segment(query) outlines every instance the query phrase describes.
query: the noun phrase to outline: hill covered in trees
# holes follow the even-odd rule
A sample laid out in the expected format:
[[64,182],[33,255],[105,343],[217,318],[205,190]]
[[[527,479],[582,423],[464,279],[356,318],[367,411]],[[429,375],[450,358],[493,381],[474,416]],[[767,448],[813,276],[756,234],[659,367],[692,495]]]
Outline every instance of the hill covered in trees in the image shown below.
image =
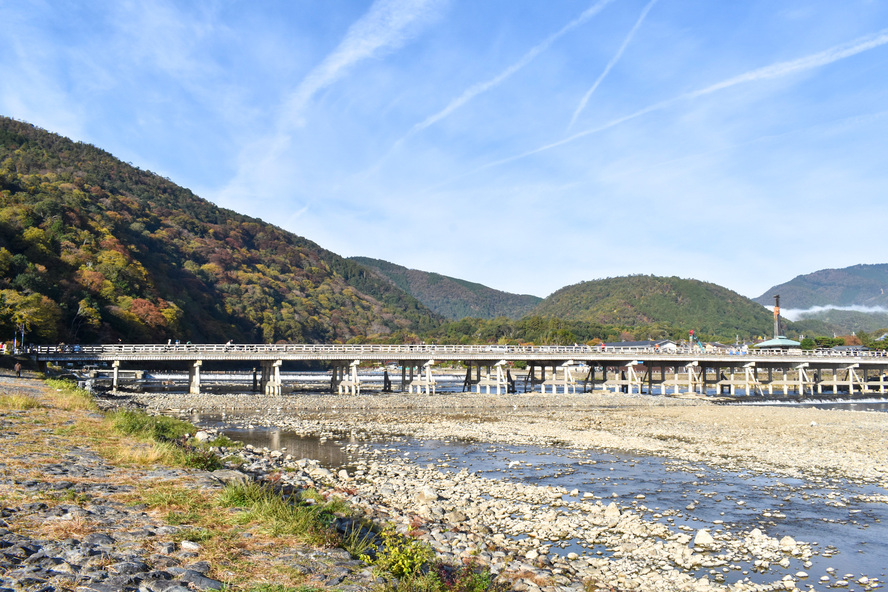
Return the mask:
[[381,277],[410,294],[430,309],[448,319],[457,320],[468,317],[487,319],[502,317],[518,319],[529,313],[542,299],[536,296],[513,294],[493,289],[483,285],[435,273],[411,269],[381,260],[364,257],[351,257],[352,260],[371,269]]
[[583,282],[560,289],[542,301],[532,314],[545,317],[623,327],[636,337],[665,338],[686,338],[690,329],[705,337],[733,341],[738,334],[741,339],[769,335],[773,332],[773,317],[771,312],[748,298],[718,285],[691,279],[642,275],[634,275]]
[[18,121],[0,117],[0,336],[11,336],[14,328],[25,327],[28,342],[155,341],[164,340],[267,342],[317,342],[394,335],[436,328],[441,319],[408,294],[359,265],[326,250],[312,242],[264,222],[216,206],[154,173],[136,168],[91,145],[76,142]]
[[865,265],[861,264],[840,269],[826,269],[798,276],[788,282],[773,287],[754,301],[764,304],[773,304],[775,294],[781,295],[781,307],[789,309],[807,309],[817,306],[849,306],[888,307],[888,264],[879,264]]

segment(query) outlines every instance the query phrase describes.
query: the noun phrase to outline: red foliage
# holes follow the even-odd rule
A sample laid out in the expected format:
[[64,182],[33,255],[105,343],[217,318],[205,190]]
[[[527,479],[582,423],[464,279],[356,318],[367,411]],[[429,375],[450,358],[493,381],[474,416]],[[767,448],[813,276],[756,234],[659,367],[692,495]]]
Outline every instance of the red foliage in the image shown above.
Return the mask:
[[135,315],[146,324],[152,327],[162,327],[166,326],[166,319],[156,305],[149,301],[141,298],[137,298],[132,301],[129,311]]

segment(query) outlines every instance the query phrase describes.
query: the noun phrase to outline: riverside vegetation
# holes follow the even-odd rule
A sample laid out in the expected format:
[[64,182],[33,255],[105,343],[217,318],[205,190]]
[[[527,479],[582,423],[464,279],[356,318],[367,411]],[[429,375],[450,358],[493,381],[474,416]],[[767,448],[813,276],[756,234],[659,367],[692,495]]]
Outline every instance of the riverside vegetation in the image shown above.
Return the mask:
[[224,589],[260,592],[302,592],[334,586],[343,590],[411,590],[480,592],[501,589],[485,571],[466,565],[451,566],[437,561],[431,547],[355,510],[331,491],[283,486],[273,476],[260,483],[239,472],[220,470],[224,464],[239,466],[239,461],[219,457],[220,449],[237,451],[238,445],[224,438],[198,442],[193,424],[129,409],[101,413],[90,395],[65,381],[46,380],[45,386],[7,379],[0,386],[1,459],[0,464],[0,590],[152,591],[180,592],[190,589]]

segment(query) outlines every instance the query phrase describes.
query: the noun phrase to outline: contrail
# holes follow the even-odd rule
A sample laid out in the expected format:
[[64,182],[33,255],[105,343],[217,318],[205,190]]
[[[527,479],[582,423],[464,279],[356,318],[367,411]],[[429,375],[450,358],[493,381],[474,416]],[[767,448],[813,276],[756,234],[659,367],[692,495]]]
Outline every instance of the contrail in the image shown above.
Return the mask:
[[834,47],[821,52],[793,60],[781,62],[747,72],[703,88],[662,101],[602,125],[576,133],[563,139],[517,155],[491,162],[474,170],[469,174],[531,156],[572,142],[578,139],[601,132],[649,113],[667,108],[678,102],[696,98],[745,83],[778,78],[824,66],[884,45],[888,42],[888,29],[883,29],[876,34]]
[[287,101],[285,112],[289,121],[296,125],[301,124],[303,108],[316,93],[332,84],[344,76],[349,69],[357,63],[386,51],[399,48],[414,36],[420,25],[434,15],[442,4],[442,0],[376,0],[365,14],[352,25],[336,49],[331,53],[306,76]]
[[645,7],[634,25],[624,40],[621,46],[591,87],[582,98],[572,117],[567,129],[571,129],[579,115],[586,106],[590,98],[613,67],[619,60],[647,15],[657,1],[658,0],[651,0]]
[[557,40],[571,30],[584,23],[593,17],[614,0],[599,0],[562,28],[532,48],[520,59],[493,78],[476,84],[468,88],[459,96],[450,102],[446,107],[413,126],[403,137],[396,142],[395,146],[399,145],[409,137],[443,119],[478,95],[483,93],[498,85],[528,64]]
[[[276,129],[263,140],[260,148],[253,152],[242,151],[236,174],[218,194],[218,198],[230,202],[245,195],[255,195],[257,186],[268,186],[269,182],[262,171],[279,169],[276,165],[289,148],[293,131],[304,124],[304,110],[317,93],[341,80],[349,71],[362,61],[399,49],[419,33],[437,14],[449,0],[375,0],[365,13],[351,25],[337,47],[309,72],[278,109]],[[273,173],[268,179],[279,176]]]

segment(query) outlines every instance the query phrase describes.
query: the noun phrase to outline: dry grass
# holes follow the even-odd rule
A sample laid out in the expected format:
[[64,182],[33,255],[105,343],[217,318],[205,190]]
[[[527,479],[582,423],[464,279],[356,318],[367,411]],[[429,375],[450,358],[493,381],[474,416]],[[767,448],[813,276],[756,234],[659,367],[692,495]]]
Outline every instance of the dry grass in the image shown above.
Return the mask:
[[175,451],[171,446],[157,443],[135,442],[126,442],[118,440],[112,445],[102,447],[101,453],[111,464],[126,466],[147,467],[172,464],[176,457]]
[[73,381],[67,380],[48,379],[44,382],[49,388],[46,393],[51,405],[56,408],[69,411],[81,410],[96,411],[98,408],[89,392],[83,389],[78,388]]
[[20,411],[33,409],[42,407],[41,403],[33,397],[18,393],[14,393],[12,394],[8,394],[0,395],[0,410],[9,411]]
[[43,538],[48,538],[54,540],[63,540],[74,537],[75,538],[84,536],[96,532],[97,529],[83,516],[79,515],[75,515],[69,519],[49,520],[44,520],[34,528],[34,533]]

